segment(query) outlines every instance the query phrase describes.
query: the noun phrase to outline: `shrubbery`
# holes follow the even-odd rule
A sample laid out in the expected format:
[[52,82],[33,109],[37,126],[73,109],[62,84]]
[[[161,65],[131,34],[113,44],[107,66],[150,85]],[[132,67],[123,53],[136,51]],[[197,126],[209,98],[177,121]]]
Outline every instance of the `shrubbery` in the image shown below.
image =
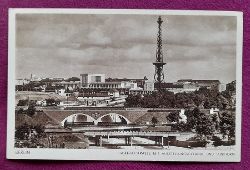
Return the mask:
[[26,100],[19,100],[17,106],[27,106],[29,102],[27,98]]
[[153,108],[190,108],[199,107],[207,109],[209,109],[212,107],[216,107],[220,109],[227,109],[231,108],[233,104],[231,100],[231,92],[229,91],[220,92],[216,90],[203,88],[201,88],[197,91],[188,93],[182,92],[184,93],[177,93],[175,94],[172,92],[165,90],[154,92],[151,94],[141,95],[139,94],[135,95],[131,94],[126,98],[125,107],[132,107]]
[[22,125],[17,127],[15,133],[16,140],[17,139],[23,140],[27,140],[31,139],[31,133],[34,133],[34,137],[42,137],[44,134],[44,127],[40,125],[36,125],[36,126],[29,125],[26,123],[25,123]]
[[15,147],[22,148],[26,147],[30,148],[45,147],[43,146],[45,145],[41,144],[40,139],[45,136],[44,129],[44,127],[40,125],[34,125],[36,126],[30,125],[29,125],[26,123],[25,123],[22,125],[17,127],[15,131]]

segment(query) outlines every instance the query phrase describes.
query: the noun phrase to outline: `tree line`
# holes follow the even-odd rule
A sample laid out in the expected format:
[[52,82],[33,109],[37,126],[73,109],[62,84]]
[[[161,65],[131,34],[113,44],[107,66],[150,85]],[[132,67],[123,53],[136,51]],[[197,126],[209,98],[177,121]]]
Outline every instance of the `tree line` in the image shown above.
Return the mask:
[[233,105],[231,97],[232,92],[231,89],[226,91],[220,92],[217,90],[204,88],[200,88],[199,90],[193,92],[187,93],[186,92],[173,94],[175,93],[166,90],[160,91],[156,91],[151,94],[142,95],[140,94],[135,95],[131,94],[126,98],[125,107],[132,107],[153,108],[193,108],[197,107],[207,109],[214,107],[221,109],[229,109],[233,107]]
[[230,140],[235,137],[235,115],[233,111],[226,110],[218,114],[207,114],[203,112],[198,108],[196,108],[192,110],[186,110],[185,113],[187,120],[186,122],[180,121],[179,113],[177,112],[172,112],[166,117],[168,121],[172,122],[173,123],[172,127],[177,130],[183,132],[193,131],[197,133],[197,135],[202,139],[206,139],[207,137],[211,137],[217,132],[222,134],[223,138],[227,136],[229,140]]

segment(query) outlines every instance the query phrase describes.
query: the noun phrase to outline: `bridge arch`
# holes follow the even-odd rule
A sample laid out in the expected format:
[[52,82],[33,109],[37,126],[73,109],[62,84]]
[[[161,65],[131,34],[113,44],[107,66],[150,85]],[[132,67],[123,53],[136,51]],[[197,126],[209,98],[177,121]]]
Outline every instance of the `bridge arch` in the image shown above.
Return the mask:
[[101,122],[118,123],[130,124],[131,122],[124,116],[120,114],[114,113],[107,113],[109,114],[105,114],[98,118],[95,122],[95,124],[97,124]]
[[74,113],[76,114],[72,114],[66,117],[61,123],[62,126],[64,126],[66,120],[68,123],[79,122],[94,122],[95,124],[96,120],[94,118],[87,114],[81,113]]

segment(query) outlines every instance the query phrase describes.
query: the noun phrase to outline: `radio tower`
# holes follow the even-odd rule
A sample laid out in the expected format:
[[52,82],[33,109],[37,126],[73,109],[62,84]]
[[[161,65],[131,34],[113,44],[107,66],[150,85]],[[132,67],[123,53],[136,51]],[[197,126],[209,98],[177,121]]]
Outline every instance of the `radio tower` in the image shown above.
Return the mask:
[[162,20],[160,16],[159,17],[157,22],[158,24],[158,28],[157,45],[156,56],[156,60],[153,64],[155,67],[155,76],[154,74],[155,85],[156,89],[161,90],[162,86],[162,84],[164,81],[164,76],[163,67],[166,63],[163,62],[163,58],[162,45],[161,28],[161,25],[163,21]]

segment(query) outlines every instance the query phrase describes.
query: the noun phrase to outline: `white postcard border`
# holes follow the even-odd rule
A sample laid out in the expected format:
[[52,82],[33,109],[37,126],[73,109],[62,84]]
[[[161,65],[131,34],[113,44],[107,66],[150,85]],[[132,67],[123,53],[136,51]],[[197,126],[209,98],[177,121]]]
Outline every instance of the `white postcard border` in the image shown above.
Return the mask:
[[[8,58],[8,102],[7,125],[7,150],[6,154],[8,159],[41,159],[64,160],[110,160],[133,161],[193,161],[216,162],[240,162],[241,156],[241,135],[242,89],[242,52],[243,30],[243,21],[242,12],[228,11],[216,11],[186,10],[157,10],[113,9],[47,9],[25,8],[22,9],[18,8],[11,8],[9,11],[9,17]],[[236,150],[222,151],[224,150],[189,150],[191,151],[183,150],[168,150],[132,149],[70,149],[20,148],[15,148],[14,145],[15,119],[15,96],[15,29],[15,18],[16,14],[127,14],[150,15],[198,15],[221,16],[233,16],[237,17],[237,27],[236,74],[236,144],[235,146]]]

